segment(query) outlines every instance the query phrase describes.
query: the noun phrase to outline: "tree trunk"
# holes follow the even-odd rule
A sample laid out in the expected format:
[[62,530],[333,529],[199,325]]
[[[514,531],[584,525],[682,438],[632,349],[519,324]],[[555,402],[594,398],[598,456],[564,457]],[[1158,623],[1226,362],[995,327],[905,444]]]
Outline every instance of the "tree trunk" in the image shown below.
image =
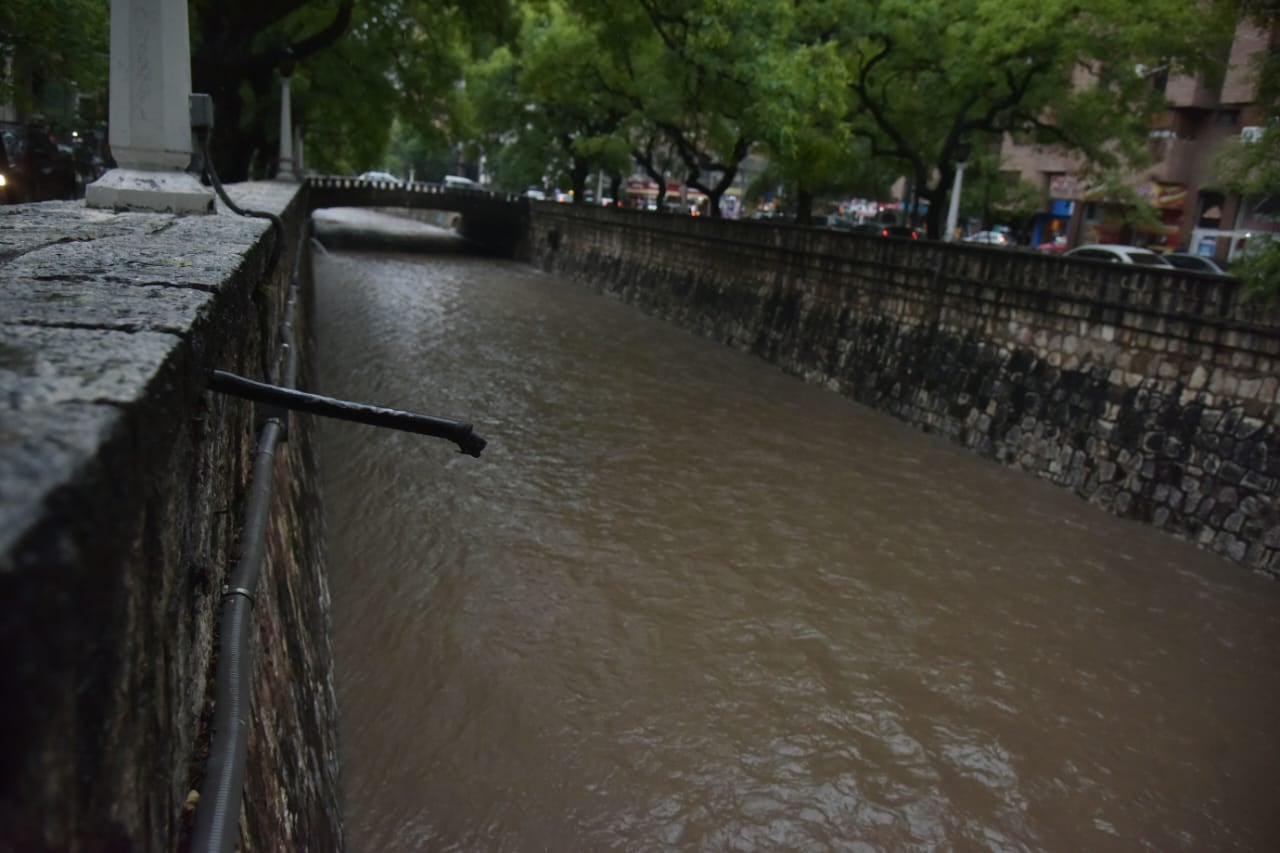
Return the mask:
[[703,184],[694,175],[687,183],[690,187],[700,190],[708,197],[709,210],[707,214],[713,218],[722,218],[723,214],[720,208],[720,201],[724,194],[731,185],[738,171],[737,163],[730,167],[724,167],[720,178],[714,185],[710,186]]
[[945,185],[940,185],[933,188],[926,189],[924,196],[929,203],[929,209],[926,215],[926,234],[931,239],[945,239],[944,231],[946,227],[947,209],[949,194]]
[[806,225],[812,225],[812,208],[814,197],[813,193],[807,189],[802,187],[797,187],[796,204],[796,220],[797,224]]
[[589,166],[587,162],[574,156],[570,172],[573,194],[573,203],[577,205],[586,203],[586,182],[589,170]]
[[215,119],[211,135],[209,155],[221,181],[228,183],[244,181],[248,175],[248,165],[252,152],[239,130],[244,104],[238,91],[229,88],[213,92]]

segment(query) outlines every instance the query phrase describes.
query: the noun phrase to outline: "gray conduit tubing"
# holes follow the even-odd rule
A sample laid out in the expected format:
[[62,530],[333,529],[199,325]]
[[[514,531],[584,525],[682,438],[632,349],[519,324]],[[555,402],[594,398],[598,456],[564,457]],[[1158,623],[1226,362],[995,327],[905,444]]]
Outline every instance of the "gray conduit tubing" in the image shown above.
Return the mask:
[[[261,426],[241,537],[241,553],[223,596],[219,625],[220,639],[216,677],[213,734],[204,781],[201,787],[191,848],[194,853],[233,853],[238,839],[251,709],[253,609],[255,592],[260,573],[271,498],[275,451],[284,434],[284,425],[278,417],[271,417]],[[300,267],[309,221],[299,237],[281,329],[279,361],[283,361],[282,384],[292,388],[296,381],[297,360],[293,337],[293,318],[299,286]],[[256,214],[274,221],[279,242],[283,242],[284,231],[280,219],[270,214]],[[226,196],[219,181],[213,180],[215,188],[228,206],[239,212]],[[205,161],[212,178],[213,168],[206,152]]]

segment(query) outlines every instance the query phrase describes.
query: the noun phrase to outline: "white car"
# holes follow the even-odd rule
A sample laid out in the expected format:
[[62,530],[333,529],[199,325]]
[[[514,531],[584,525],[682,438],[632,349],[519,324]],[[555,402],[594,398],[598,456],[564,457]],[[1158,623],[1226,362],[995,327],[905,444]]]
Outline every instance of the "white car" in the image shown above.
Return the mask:
[[478,188],[479,186],[476,182],[469,178],[463,176],[451,175],[446,175],[443,180],[444,186],[456,188]]
[[965,242],[991,245],[998,246],[1009,246],[1011,242],[1007,234],[1002,232],[990,231],[981,231],[963,238]]
[[1065,252],[1062,256],[1068,258],[1170,268],[1172,266],[1160,255],[1148,249],[1132,246],[1116,244],[1087,244]]
[[400,179],[388,172],[384,171],[367,171],[358,176],[359,180],[367,181],[384,182],[399,184],[401,183]]

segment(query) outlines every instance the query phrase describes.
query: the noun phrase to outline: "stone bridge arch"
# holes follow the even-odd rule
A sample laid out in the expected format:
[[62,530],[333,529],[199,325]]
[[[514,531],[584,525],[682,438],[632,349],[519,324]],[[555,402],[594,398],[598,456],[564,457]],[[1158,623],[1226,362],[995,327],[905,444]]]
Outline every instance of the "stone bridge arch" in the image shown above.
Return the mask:
[[375,181],[343,176],[311,176],[306,179],[307,206],[310,211],[330,207],[396,208],[418,211],[441,211],[449,217],[438,223],[452,228],[480,252],[506,257],[523,257],[529,218],[529,202],[523,196],[477,188],[449,186],[435,183]]

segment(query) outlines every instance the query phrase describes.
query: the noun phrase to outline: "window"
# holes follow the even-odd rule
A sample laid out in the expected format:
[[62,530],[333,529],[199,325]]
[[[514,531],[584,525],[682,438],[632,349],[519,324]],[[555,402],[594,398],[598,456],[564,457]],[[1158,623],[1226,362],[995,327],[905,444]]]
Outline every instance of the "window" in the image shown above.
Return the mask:
[[1197,138],[1199,129],[1207,118],[1206,111],[1187,109],[1180,109],[1175,111],[1173,127],[1177,138],[1185,140],[1193,140]]
[[1201,192],[1198,204],[1197,219],[1197,227],[1206,228],[1219,228],[1222,216],[1222,207],[1225,200],[1223,194],[1215,192]]
[[1238,110],[1224,110],[1217,113],[1215,117],[1215,124],[1220,127],[1236,127],[1239,123],[1240,114]]
[[1070,254],[1070,257],[1087,260],[1102,261],[1113,262],[1117,260],[1116,256],[1108,252],[1090,249],[1081,249]]

